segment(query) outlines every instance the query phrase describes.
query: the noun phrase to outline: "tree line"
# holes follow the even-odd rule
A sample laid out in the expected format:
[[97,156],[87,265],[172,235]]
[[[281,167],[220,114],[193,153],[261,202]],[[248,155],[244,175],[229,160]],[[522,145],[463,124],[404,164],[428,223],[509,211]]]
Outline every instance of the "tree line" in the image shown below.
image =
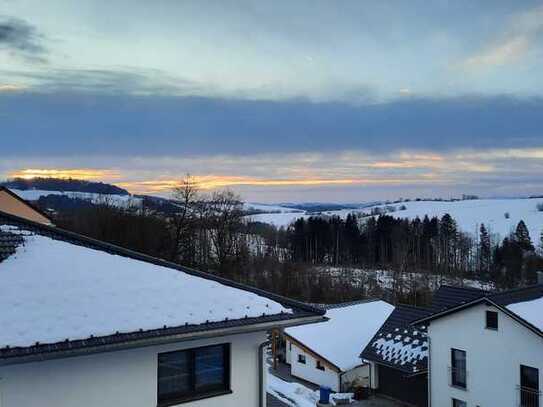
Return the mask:
[[[287,296],[313,302],[335,302],[352,300],[371,295],[389,295],[390,299],[420,303],[431,289],[430,278],[446,281],[462,281],[467,278],[489,282],[498,287],[511,287],[535,282],[537,270],[543,270],[543,261],[532,241],[524,222],[520,222],[515,231],[501,242],[495,241],[485,226],[481,224],[478,237],[460,231],[455,220],[447,214],[440,218],[397,219],[387,214],[363,218],[350,214],[346,218],[317,216],[299,219],[287,228],[277,228],[271,225],[247,221],[242,199],[229,190],[203,193],[191,177],[186,177],[174,192],[177,210],[158,213],[143,200],[140,208],[119,208],[106,202],[80,207],[65,206],[55,214],[57,225],[80,233],[186,266],[217,274]],[[353,269],[391,270],[393,277],[392,289],[385,290],[382,286],[353,274]],[[419,280],[408,289],[398,288],[407,274]],[[328,272],[325,267],[334,267],[335,273]]]

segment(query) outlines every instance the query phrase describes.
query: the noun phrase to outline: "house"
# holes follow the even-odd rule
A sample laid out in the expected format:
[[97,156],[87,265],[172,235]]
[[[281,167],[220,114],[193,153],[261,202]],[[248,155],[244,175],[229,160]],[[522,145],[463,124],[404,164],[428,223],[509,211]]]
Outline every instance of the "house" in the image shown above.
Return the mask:
[[537,407],[542,405],[541,394],[541,385],[543,378],[543,284],[499,293],[483,293],[469,301],[449,307],[420,319],[415,323],[427,326],[429,342],[429,392],[432,406],[451,406],[455,407],[478,406],[508,406]]
[[285,329],[284,335],[286,342],[286,362],[291,366],[291,375],[317,385],[329,386],[335,392],[350,390],[356,385],[363,384],[369,379],[369,367],[359,359],[360,348],[365,346],[394,309],[389,303],[379,300],[370,300],[333,305],[325,307],[328,321],[321,324],[299,326]]
[[0,395],[1,407],[39,406],[44,407],[95,407],[100,406],[137,407],[186,405],[195,406],[253,407],[265,405],[264,351],[269,330],[323,321],[323,310],[224,279],[88,238],[9,213],[0,212]]
[[18,196],[7,188],[0,186],[0,210],[6,213],[21,217],[29,220],[47,225],[52,225],[53,223],[49,216],[39,209]]
[[361,353],[360,357],[370,364],[370,387],[378,394],[401,402],[406,405],[424,407],[428,405],[428,355],[429,343],[426,325],[421,324],[414,326],[414,322],[441,310],[466,302],[483,295],[485,291],[443,286],[434,294],[430,307],[425,308],[406,305],[398,305]]

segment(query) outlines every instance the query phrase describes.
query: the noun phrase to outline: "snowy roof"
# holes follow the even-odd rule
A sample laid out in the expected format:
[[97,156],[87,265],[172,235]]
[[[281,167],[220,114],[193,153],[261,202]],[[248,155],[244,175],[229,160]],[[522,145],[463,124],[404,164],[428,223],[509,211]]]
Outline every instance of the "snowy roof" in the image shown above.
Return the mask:
[[509,305],[508,304],[507,308],[543,332],[543,298],[533,300]]
[[328,306],[325,316],[330,319],[325,323],[295,327],[286,329],[285,333],[297,340],[342,370],[348,370],[360,364],[360,349],[365,347],[394,309],[393,306],[384,301],[373,300],[332,307]]
[[182,332],[204,330],[319,315],[323,312],[306,305],[210,275],[202,273],[54,228],[37,224],[0,212],[0,327],[0,358],[28,353],[28,347],[32,347],[34,352],[58,350],[65,345],[72,349],[76,340],[82,346],[142,338],[150,335],[154,338]]
[[392,313],[369,343],[363,350],[361,356],[362,358],[387,365],[410,374],[414,374],[425,371],[427,368],[428,346],[426,326],[419,326],[415,327],[409,324],[416,319],[429,314],[429,310],[411,306],[401,305],[396,307]]

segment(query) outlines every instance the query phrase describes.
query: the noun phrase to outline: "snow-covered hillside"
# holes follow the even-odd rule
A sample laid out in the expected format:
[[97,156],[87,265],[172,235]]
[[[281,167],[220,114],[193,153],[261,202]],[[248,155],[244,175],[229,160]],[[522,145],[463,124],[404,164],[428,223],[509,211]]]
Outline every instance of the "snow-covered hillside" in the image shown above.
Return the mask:
[[124,208],[137,206],[141,204],[141,198],[138,198],[131,195],[101,194],[84,192],[62,191],[36,190],[38,189],[21,190],[9,188],[10,190],[22,198],[29,201],[36,201],[40,199],[40,197],[45,197],[51,195],[62,195],[71,198],[76,198],[92,202],[96,204],[101,203],[108,203],[108,204]]
[[[543,204],[543,198],[525,199],[512,199],[487,199],[455,201],[451,202],[443,201],[417,201],[375,206],[357,210],[345,209],[337,211],[324,212],[323,215],[345,217],[350,213],[356,213],[362,216],[369,216],[375,208],[380,208],[393,217],[413,219],[417,217],[423,218],[425,215],[441,217],[448,212],[456,220],[460,229],[467,233],[476,234],[482,222],[499,240],[505,238],[516,226],[521,219],[527,224],[533,242],[538,242],[540,234],[543,229],[543,212],[537,211],[537,204]],[[308,218],[311,214],[289,213],[265,213],[251,216],[251,220],[272,224],[278,227],[286,227],[300,217]],[[394,213],[385,209],[386,207],[395,209]]]
[[[491,199],[469,200],[449,202],[430,201],[408,202],[393,205],[398,211],[389,213],[389,215],[399,218],[415,219],[417,216],[421,218],[427,215],[431,217],[435,216],[440,217],[447,213],[455,219],[460,229],[465,232],[474,234],[478,233],[480,224],[484,223],[491,233],[502,239],[512,232],[520,220],[524,220],[528,228],[533,241],[537,242],[543,227],[543,212],[537,211],[537,205],[543,202],[543,198],[535,199]],[[405,210],[398,210],[405,205]],[[371,209],[363,212],[370,213]]]

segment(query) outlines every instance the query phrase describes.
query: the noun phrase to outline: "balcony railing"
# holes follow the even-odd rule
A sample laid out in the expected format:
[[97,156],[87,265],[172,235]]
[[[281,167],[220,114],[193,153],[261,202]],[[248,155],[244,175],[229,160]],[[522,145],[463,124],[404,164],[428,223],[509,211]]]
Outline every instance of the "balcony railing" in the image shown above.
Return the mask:
[[460,368],[456,368],[449,366],[448,371],[449,385],[455,387],[463,389],[467,389],[467,385],[468,373],[465,369]]
[[518,407],[540,407],[541,391],[521,386],[517,386],[518,402]]

